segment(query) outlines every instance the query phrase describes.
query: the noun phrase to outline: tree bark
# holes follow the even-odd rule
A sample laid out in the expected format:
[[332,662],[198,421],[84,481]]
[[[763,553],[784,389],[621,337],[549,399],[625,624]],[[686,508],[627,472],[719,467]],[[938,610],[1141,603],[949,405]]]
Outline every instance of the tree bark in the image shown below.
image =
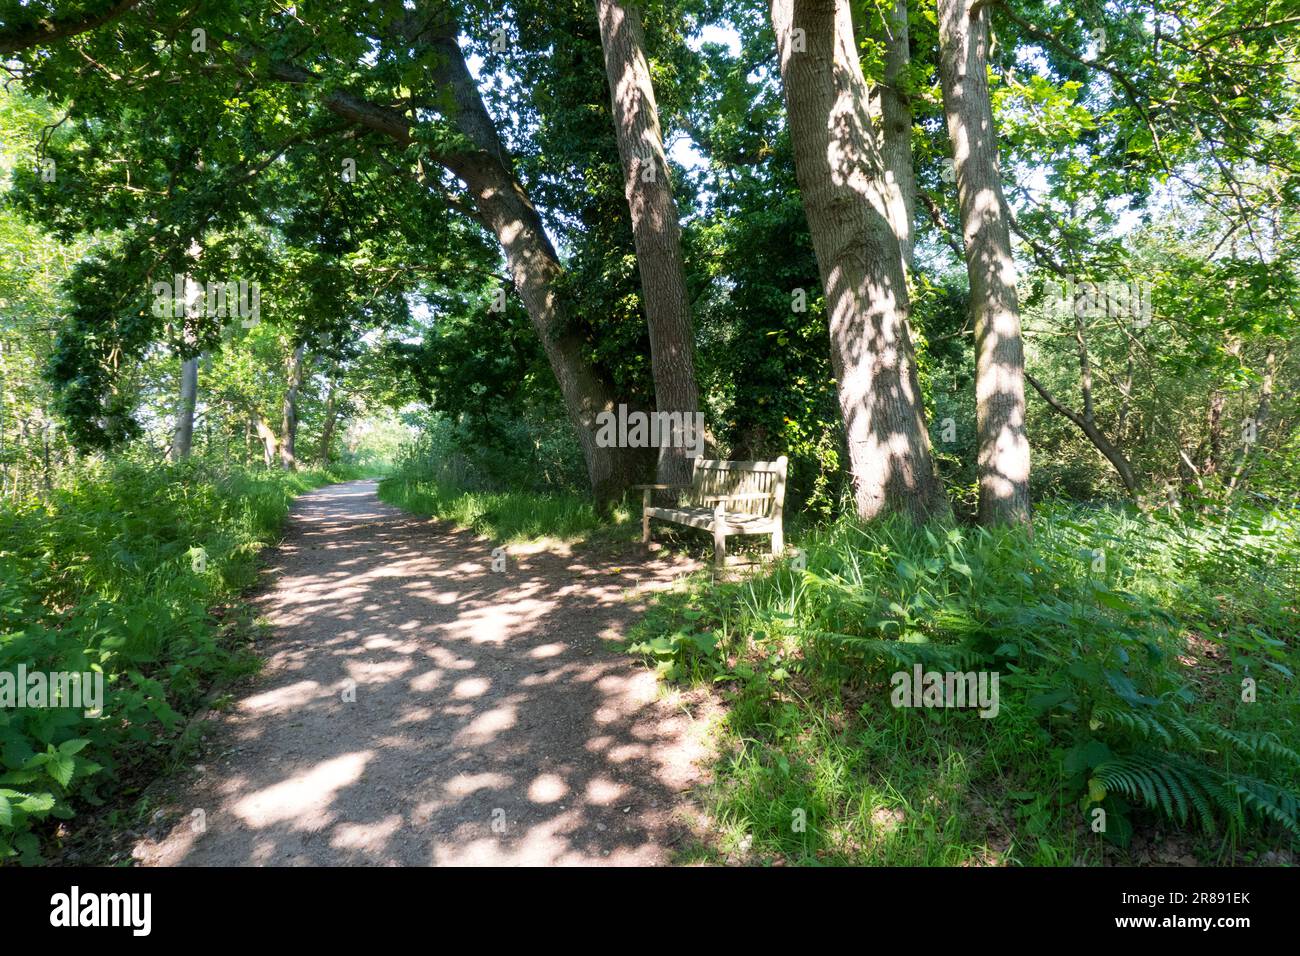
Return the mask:
[[908,96],[902,87],[910,60],[908,9],[907,0],[894,0],[892,8],[872,32],[873,37],[885,45],[884,71],[881,82],[872,87],[871,114],[878,126],[878,142],[884,168],[888,218],[900,245],[905,271],[909,273],[914,269],[914,223],[917,193],[911,142],[913,114]]
[[1258,402],[1253,417],[1253,433],[1251,441],[1243,441],[1236,455],[1233,470],[1226,486],[1228,497],[1235,495],[1249,471],[1252,453],[1262,439],[1264,431],[1269,419],[1277,371],[1276,348],[1270,343],[1266,352]]
[[336,382],[331,380],[328,386],[325,408],[325,419],[323,425],[318,458],[321,467],[327,467],[330,462],[330,453],[336,424],[337,410],[337,399],[336,394],[338,386]]
[[563,396],[566,409],[579,439],[596,503],[603,510],[618,499],[642,474],[647,457],[640,450],[598,446],[596,439],[598,413],[615,410],[614,390],[608,379],[587,360],[582,337],[569,329],[556,285],[563,270],[533,202],[512,171],[511,164],[453,35],[434,33],[424,40],[442,55],[432,70],[435,80],[450,92],[454,105],[449,114],[459,130],[477,149],[441,156],[437,160],[466,184],[483,221],[502,245],[510,275],[536,329]]
[[869,114],[869,92],[858,58],[848,0],[771,0],[770,12],[776,36],[798,181],[830,314],[831,355],[845,427],[857,512],[864,520],[899,511],[920,520],[949,511],[933,465],[909,327],[910,306],[900,245],[890,221],[884,167]]
[[287,364],[287,385],[282,405],[281,438],[279,445],[280,465],[285,470],[295,470],[297,466],[295,451],[298,422],[298,397],[302,385],[305,344],[299,344],[292,352]]
[[264,464],[267,469],[271,468],[275,462],[279,441],[274,430],[260,413],[255,413],[252,421],[258,437],[262,443]]
[[[691,420],[700,407],[694,364],[693,332],[680,241],[680,227],[663,142],[656,102],[645,53],[644,34],[639,10],[614,0],[595,0],[609,85],[616,135],[624,176],[650,341],[652,370],[658,411],[691,415]],[[662,447],[658,457],[657,482],[689,485],[692,475],[692,463],[683,447]]]
[[18,52],[33,46],[43,45],[88,32],[121,16],[136,6],[141,0],[117,0],[113,2],[96,5],[104,8],[98,12],[77,17],[64,17],[32,18],[12,26],[7,24],[0,31],[0,56]]
[[1030,452],[1025,430],[1024,356],[1007,209],[1001,185],[996,135],[987,80],[988,6],[968,0],[938,0],[939,68],[947,127],[952,146],[975,332],[979,499],[979,520],[983,526],[1031,522],[1029,494]]
[[182,360],[180,374],[180,392],[177,406],[176,419],[170,456],[173,461],[179,461],[190,457],[192,449],[193,428],[197,396],[199,357]]

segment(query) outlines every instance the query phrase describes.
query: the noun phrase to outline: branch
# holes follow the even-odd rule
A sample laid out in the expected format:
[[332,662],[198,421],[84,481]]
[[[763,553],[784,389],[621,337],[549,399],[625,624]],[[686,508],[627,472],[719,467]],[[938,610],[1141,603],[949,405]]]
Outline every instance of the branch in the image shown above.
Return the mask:
[[138,4],[140,0],[120,0],[103,13],[78,19],[62,18],[48,18],[0,30],[0,54],[12,54],[31,47],[88,32],[126,13]]

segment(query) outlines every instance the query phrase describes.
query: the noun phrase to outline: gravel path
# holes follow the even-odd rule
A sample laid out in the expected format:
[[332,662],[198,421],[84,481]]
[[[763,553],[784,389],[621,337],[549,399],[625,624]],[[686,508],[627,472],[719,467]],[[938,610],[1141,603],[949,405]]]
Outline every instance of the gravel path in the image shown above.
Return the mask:
[[633,567],[607,567],[588,558],[551,551],[509,557],[506,571],[493,572],[491,543],[379,502],[374,481],[327,487],[298,499],[284,541],[272,556],[271,585],[255,600],[274,628],[261,648],[268,666],[211,725],[200,762],[175,786],[160,827],[136,846],[134,856],[144,865],[665,864],[688,832],[686,792],[698,782],[708,716],[686,699],[661,699],[652,673],[611,645],[637,613],[630,589],[664,587],[690,566],[637,557]]

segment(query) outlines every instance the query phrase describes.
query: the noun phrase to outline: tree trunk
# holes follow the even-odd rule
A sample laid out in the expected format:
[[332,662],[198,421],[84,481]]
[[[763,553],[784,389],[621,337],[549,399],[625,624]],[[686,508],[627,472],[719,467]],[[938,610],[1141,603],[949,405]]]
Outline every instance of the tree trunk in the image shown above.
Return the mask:
[[1051,408],[1075,424],[1114,467],[1130,497],[1136,500],[1141,490],[1135,471],[1127,458],[1115,444],[1109,440],[1096,424],[1094,419],[1081,415],[1065,406],[1031,375],[1025,372],[1025,377],[1033,387]]
[[[610,91],[616,136],[625,179],[625,193],[629,208],[648,327],[657,411],[694,416],[700,407],[694,367],[693,334],[680,241],[680,226],[664,149],[656,102],[644,48],[644,34],[639,10],[613,0],[595,0]],[[683,447],[661,447],[656,481],[689,485],[692,475],[692,463]]]
[[510,275],[533,323],[564,398],[566,409],[579,439],[596,503],[603,510],[622,496],[625,490],[642,475],[647,458],[642,450],[599,446],[596,441],[598,413],[615,410],[616,402],[611,382],[587,360],[582,335],[569,330],[556,286],[563,270],[537,211],[514,172],[454,36],[431,36],[429,43],[440,55],[432,70],[434,79],[449,91],[454,104],[449,111],[458,129],[476,149],[440,157],[444,166],[465,182],[485,225],[496,235],[503,249]]
[[52,491],[53,486],[49,436],[52,422],[47,416],[44,409],[41,409],[42,431],[42,466],[43,484],[46,491]]
[[[1253,416],[1248,421],[1251,432],[1249,439],[1242,442],[1236,457],[1232,474],[1227,483],[1227,493],[1230,498],[1239,491],[1242,481],[1248,473],[1253,451],[1262,438],[1263,433],[1269,420],[1277,370],[1276,348],[1270,343],[1266,353],[1258,403]],[[1243,422],[1243,427],[1247,427],[1247,422]]]
[[176,415],[176,421],[170,455],[172,461],[178,461],[188,458],[191,454],[198,379],[199,357],[181,360],[180,391]]
[[297,466],[295,454],[298,422],[298,398],[303,376],[303,358],[306,344],[299,344],[293,351],[288,362],[287,386],[282,405],[281,441],[279,447],[281,467],[285,470],[294,470]]
[[266,420],[259,414],[254,414],[253,423],[258,437],[262,443],[264,464],[267,469],[272,467],[276,458],[279,442],[274,430]]
[[1030,522],[1031,518],[1029,495],[1030,453],[1025,428],[1024,361],[1015,269],[1010,242],[1009,219],[1001,186],[997,144],[987,80],[988,6],[964,0],[938,0],[939,68],[947,126],[952,146],[975,332],[979,497],[979,520],[983,526]]
[[320,467],[328,467],[330,460],[330,454],[336,423],[337,407],[336,392],[338,387],[336,382],[331,381],[328,386],[325,408],[325,416],[320,443],[319,460]]
[[776,35],[799,186],[830,314],[831,356],[847,438],[857,511],[864,520],[899,511],[920,520],[949,511],[934,469],[909,329],[910,306],[900,245],[890,221],[884,167],[869,115],[869,93],[857,55],[848,0],[771,0],[771,16]]
[[914,267],[914,222],[917,193],[911,144],[912,111],[908,96],[901,86],[910,61],[908,7],[907,0],[894,0],[893,7],[871,33],[885,47],[884,70],[881,82],[872,88],[870,105],[872,118],[878,125],[878,142],[885,173],[887,215],[899,244],[905,270],[910,273]]

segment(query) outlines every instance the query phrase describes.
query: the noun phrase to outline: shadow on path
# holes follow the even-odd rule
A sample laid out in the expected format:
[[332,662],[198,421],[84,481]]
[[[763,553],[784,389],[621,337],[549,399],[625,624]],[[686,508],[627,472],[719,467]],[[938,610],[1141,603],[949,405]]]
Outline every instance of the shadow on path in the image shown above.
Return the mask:
[[658,698],[654,674],[603,642],[621,636],[636,610],[626,597],[638,576],[644,588],[666,587],[691,566],[655,559],[628,570],[595,566],[590,559],[548,552],[509,561],[506,572],[491,571],[491,543],[381,503],[372,480],[332,486],[300,497],[271,568],[272,585],[255,601],[273,626],[264,673],[209,727],[208,756],[174,801],[178,820],[164,837],[137,845],[134,856],[145,865],[332,865],[664,863],[686,831],[680,813],[703,756],[703,720]]

